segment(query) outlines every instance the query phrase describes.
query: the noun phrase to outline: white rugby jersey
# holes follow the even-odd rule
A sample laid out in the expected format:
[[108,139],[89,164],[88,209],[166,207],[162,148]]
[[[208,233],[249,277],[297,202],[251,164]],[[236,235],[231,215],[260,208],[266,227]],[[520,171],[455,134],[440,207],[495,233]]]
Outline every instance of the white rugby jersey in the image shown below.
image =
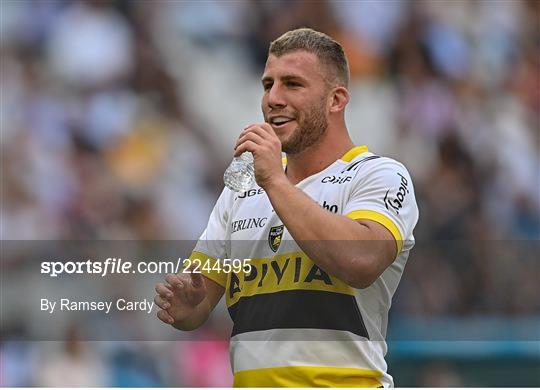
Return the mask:
[[234,324],[230,345],[230,353],[235,386],[264,387],[381,387],[391,387],[393,382],[384,359],[387,350],[385,339],[389,308],[410,251],[414,244],[413,229],[418,219],[418,211],[411,179],[405,167],[395,160],[374,155],[364,146],[357,146],[322,171],[306,178],[296,185],[329,212],[345,215],[353,219],[369,219],[384,225],[394,236],[398,250],[397,258],[372,285],[364,289],[355,289],[316,266],[297,245],[275,212],[263,189],[256,185],[246,193],[235,193],[225,187],[214,208],[206,229],[201,236],[191,257],[215,262],[219,259],[251,259],[249,272],[231,273],[203,270],[205,276],[225,287],[226,303]]

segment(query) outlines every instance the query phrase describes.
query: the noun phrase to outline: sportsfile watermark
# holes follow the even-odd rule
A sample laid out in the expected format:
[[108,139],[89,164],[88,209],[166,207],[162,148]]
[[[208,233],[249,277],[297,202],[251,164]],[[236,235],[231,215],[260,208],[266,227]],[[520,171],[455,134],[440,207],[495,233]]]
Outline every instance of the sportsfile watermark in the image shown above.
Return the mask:
[[57,277],[63,275],[82,274],[95,275],[103,277],[116,274],[166,274],[171,273],[175,274],[182,273],[210,273],[214,272],[227,274],[232,272],[238,273],[243,271],[249,273],[251,269],[250,258],[241,259],[237,258],[212,259],[206,258],[179,258],[175,261],[139,261],[135,262],[123,260],[122,258],[110,257],[103,261],[96,261],[89,259],[82,261],[41,261],[40,272],[51,277]]
[[[336,277],[304,252],[299,243],[282,239],[283,229],[270,229],[267,240],[223,242],[171,241],[2,241],[0,267],[0,320],[3,338],[33,341],[66,340],[69,335],[68,329],[76,327],[84,340],[129,340],[168,341],[196,338],[203,341],[237,334],[244,340],[256,339],[262,330],[273,329],[277,340],[306,341],[337,340],[345,336],[357,340],[408,342],[510,341],[539,342],[537,298],[540,290],[536,277],[540,269],[537,258],[540,248],[539,241],[471,241],[403,242],[403,251],[410,251],[401,281],[391,302],[390,318],[385,337],[373,330],[372,309],[380,306],[365,301],[380,284],[356,290]],[[166,274],[177,274],[186,281],[201,273],[206,284],[215,283],[223,286],[223,297],[211,316],[206,329],[182,333],[157,319],[156,284],[167,284]],[[359,248],[355,253],[381,242],[340,242],[316,242],[317,251],[324,253],[327,247],[335,247],[342,251]],[[448,305],[451,318],[458,318],[464,312],[471,313],[456,322],[433,318],[430,313],[438,310],[441,305]],[[510,328],[507,322],[496,320],[499,312],[520,314]],[[486,303],[494,311],[478,310],[467,302]],[[440,270],[446,275],[443,283],[434,275]],[[396,270],[392,267],[386,274],[392,282]],[[490,273],[483,273],[479,264],[485,264]],[[279,329],[297,329],[280,333]],[[438,280],[436,289],[429,288]],[[404,264],[401,258],[397,265]]]

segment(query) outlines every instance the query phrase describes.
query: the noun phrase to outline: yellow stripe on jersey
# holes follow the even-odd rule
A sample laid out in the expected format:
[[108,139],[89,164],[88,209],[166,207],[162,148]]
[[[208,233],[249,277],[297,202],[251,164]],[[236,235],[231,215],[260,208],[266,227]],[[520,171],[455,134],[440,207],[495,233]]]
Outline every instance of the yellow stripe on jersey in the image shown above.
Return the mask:
[[[369,152],[368,146],[364,145],[360,145],[362,146],[357,146],[351,149],[343,155],[340,159],[346,162],[351,162],[354,158],[363,153]],[[282,160],[282,164],[285,165],[287,164],[287,157],[283,157]]]
[[231,294],[227,294],[227,306],[233,305],[242,297],[292,290],[313,290],[340,293],[354,296],[354,289],[338,279],[328,274],[317,266],[313,262],[304,252],[293,252],[277,255],[271,258],[252,259],[250,263],[252,270],[248,273],[230,274]]
[[401,252],[403,245],[403,240],[400,231],[392,220],[383,214],[375,211],[369,210],[356,210],[358,211],[353,211],[347,214],[347,217],[354,219],[364,219],[371,220],[377,222],[381,224],[389,230],[395,239],[397,247],[397,255]]
[[[227,278],[227,274],[220,272],[214,271],[210,271],[205,270],[200,267],[201,274],[222,286],[226,288]],[[200,260],[201,264],[205,265],[208,260],[210,267],[204,267],[206,268],[213,269],[218,260],[205,254],[201,252],[193,251],[189,258],[192,261],[196,259]]]
[[360,145],[362,146],[358,146],[351,149],[341,157],[341,161],[342,160],[346,162],[350,162],[357,156],[363,153],[369,152],[368,147],[365,145]]
[[248,370],[235,372],[233,386],[236,387],[355,387],[374,388],[381,387],[382,383],[378,380],[383,376],[380,371],[357,368],[327,367],[314,366],[288,366],[284,367],[278,367]]

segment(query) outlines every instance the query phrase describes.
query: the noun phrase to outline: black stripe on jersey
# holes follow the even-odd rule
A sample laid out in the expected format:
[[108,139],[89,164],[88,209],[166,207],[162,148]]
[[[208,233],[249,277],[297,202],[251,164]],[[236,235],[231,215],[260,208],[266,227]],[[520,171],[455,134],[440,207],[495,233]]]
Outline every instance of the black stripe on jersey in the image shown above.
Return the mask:
[[360,164],[367,161],[377,159],[382,157],[380,156],[379,156],[373,155],[375,156],[370,156],[363,159],[359,161],[357,161],[351,164],[341,171],[341,173],[348,171],[356,170]]
[[362,318],[354,296],[338,293],[314,290],[291,290],[267,294],[261,294],[242,298],[228,309],[234,324],[232,336],[248,332],[275,329],[299,329],[304,328],[348,331],[369,339],[368,333]]

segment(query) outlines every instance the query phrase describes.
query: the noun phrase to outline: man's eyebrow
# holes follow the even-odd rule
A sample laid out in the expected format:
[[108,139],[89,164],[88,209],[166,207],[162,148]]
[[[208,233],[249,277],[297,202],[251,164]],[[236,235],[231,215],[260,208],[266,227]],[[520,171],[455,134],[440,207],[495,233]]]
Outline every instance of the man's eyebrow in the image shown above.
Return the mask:
[[295,75],[288,75],[281,77],[281,80],[286,81],[305,81],[305,79],[303,77]]
[[[303,77],[295,75],[286,75],[279,78],[282,81],[295,81],[293,80],[300,81],[305,81],[305,79]],[[264,84],[268,82],[272,82],[274,80],[272,77],[268,76],[265,77],[261,79],[262,84]]]

